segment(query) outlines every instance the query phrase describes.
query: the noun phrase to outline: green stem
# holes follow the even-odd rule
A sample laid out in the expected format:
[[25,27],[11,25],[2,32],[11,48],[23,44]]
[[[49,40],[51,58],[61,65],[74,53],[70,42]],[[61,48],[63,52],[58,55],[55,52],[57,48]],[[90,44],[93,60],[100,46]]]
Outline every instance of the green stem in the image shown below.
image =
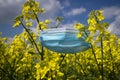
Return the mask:
[[84,69],[80,63],[78,62],[76,63],[79,65],[85,76],[86,78],[87,76],[87,75]]
[[4,69],[0,68],[0,71],[4,73],[5,75],[8,74]]
[[29,31],[22,22],[21,23],[23,27],[26,31],[30,37],[34,44],[36,48],[36,49],[41,56],[41,60],[43,60],[43,56],[39,50],[39,49],[35,41]]
[[[98,63],[95,52],[94,51],[93,45],[90,43],[90,45],[92,50],[93,56],[94,54],[95,61],[97,65],[99,72],[100,70],[99,63]],[[88,37],[88,35],[86,31],[84,30],[85,35]]]
[[[10,75],[6,76],[13,80],[12,74],[13,75],[14,74],[14,70],[10,63],[4,54],[2,54],[10,68],[10,73],[9,72],[7,73],[5,71],[3,72],[7,74],[9,73],[9,74]],[[2,71],[2,68],[1,69]]]
[[[37,15],[33,9],[34,14],[36,18],[36,20],[39,26],[39,29],[42,30],[41,25],[39,25],[40,20],[39,19]],[[44,50],[42,44],[41,47],[41,55],[43,59],[44,54]]]
[[37,15],[33,9],[33,12],[36,18],[37,23],[38,23],[40,31],[41,30],[42,30],[40,25],[39,25],[39,21],[40,21]]
[[62,54],[62,59],[59,64],[59,67],[61,65],[66,55],[67,54],[63,55]]
[[9,66],[12,71],[13,68],[8,60],[4,54],[2,54],[5,60]]
[[101,68],[102,72],[101,70],[102,80],[104,79],[103,68],[103,40],[101,36],[101,58],[102,66],[101,64],[102,70]]
[[85,76],[86,78],[87,76],[87,75],[85,71],[85,70],[80,63],[79,58],[78,60],[79,62],[76,61],[78,65],[79,65]]
[[109,49],[110,47],[109,51],[112,63],[112,66],[114,72],[114,64],[113,55],[112,55],[110,46],[109,44]]
[[95,52],[94,53],[94,49],[91,43],[90,43],[93,55],[94,55],[95,60],[98,67],[99,72],[100,70],[99,63],[98,63]]
[[[103,38],[101,36],[101,43],[100,41],[101,47],[101,62],[102,62],[101,66],[101,70],[100,73],[101,71],[102,80],[104,80],[104,76],[103,72],[104,74],[103,69]],[[96,16],[94,11],[94,16],[98,24],[99,24],[99,19],[98,21],[97,14]]]

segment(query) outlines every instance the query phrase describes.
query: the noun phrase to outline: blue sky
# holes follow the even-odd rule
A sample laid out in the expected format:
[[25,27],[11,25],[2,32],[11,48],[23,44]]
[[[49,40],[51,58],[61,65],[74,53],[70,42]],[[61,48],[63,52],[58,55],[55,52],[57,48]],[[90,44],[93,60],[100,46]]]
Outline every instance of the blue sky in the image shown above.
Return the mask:
[[[41,21],[46,19],[50,19],[53,24],[56,16],[62,16],[64,17],[64,21],[61,25],[61,27],[73,27],[73,24],[77,22],[80,22],[84,24],[87,24],[87,20],[89,12],[92,10],[100,9],[104,10],[105,21],[109,22],[110,25],[108,29],[109,31],[118,35],[119,37],[120,35],[120,0],[36,0],[40,2],[40,6],[45,8],[46,9],[46,13],[45,13],[40,16],[39,17]],[[12,37],[16,34],[18,34],[24,30],[21,27],[17,28],[12,28],[13,20],[14,17],[21,13],[21,7],[25,0],[0,0],[0,32],[2,32],[2,36]],[[34,30],[34,25],[32,29]]]

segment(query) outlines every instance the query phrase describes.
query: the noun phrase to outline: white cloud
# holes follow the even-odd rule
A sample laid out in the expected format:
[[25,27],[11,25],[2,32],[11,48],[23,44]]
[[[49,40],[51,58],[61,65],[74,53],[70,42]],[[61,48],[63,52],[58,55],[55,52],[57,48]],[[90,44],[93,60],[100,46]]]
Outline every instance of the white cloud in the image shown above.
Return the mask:
[[14,5],[18,3],[23,2],[23,0],[0,0],[0,6],[4,7],[10,5]]
[[[0,30],[5,30],[4,31],[4,32],[3,31],[0,32],[3,32],[3,33],[7,35],[8,32],[9,33],[13,33],[12,35],[13,35],[17,34],[14,32],[18,31],[15,29],[13,30],[11,25],[13,24],[13,19],[19,14],[21,14],[22,6],[22,4],[26,1],[28,0],[0,0],[0,24],[10,24],[8,25],[10,30],[12,30],[12,32],[8,31],[7,29],[6,27],[0,27]],[[42,14],[38,15],[40,20],[40,21],[44,21],[46,19],[54,19],[57,15],[57,13],[61,10],[62,10],[63,7],[61,5],[59,0],[36,0],[40,3],[40,7],[41,7],[45,8],[46,12]],[[36,21],[33,21],[33,29],[31,30],[35,31]],[[7,30],[7,33],[5,33],[4,33],[5,31],[6,32]],[[10,36],[11,34],[9,35]]]
[[13,18],[21,12],[21,6],[24,1],[25,0],[0,0],[0,23],[9,23],[10,21],[10,24],[13,20]]
[[58,0],[37,0],[40,2],[40,6],[44,8],[45,8],[46,12],[42,15],[41,16],[43,17],[40,17],[44,19],[47,18],[55,18],[56,17],[58,12],[61,10],[63,9],[61,8],[63,8]]
[[73,28],[74,23],[72,23],[68,24],[70,23],[62,25],[60,26],[63,28]]
[[67,28],[71,28],[69,29],[74,28],[74,24],[78,22],[76,21],[72,21],[74,22],[63,24],[61,24],[61,27],[65,28],[63,27]]
[[113,6],[111,7],[107,7],[103,8],[104,12],[103,15],[104,13],[105,18],[109,19],[110,18],[116,17],[120,15],[120,7]]
[[69,7],[70,5],[70,4],[69,0],[65,0],[64,5],[64,6]]
[[110,32],[115,34],[120,37],[120,7],[113,6],[111,7],[107,7],[103,9],[104,11],[104,15],[106,19],[110,19],[113,18],[115,20],[111,23],[110,24],[110,25],[108,29]]
[[115,21],[112,22],[109,27],[108,30],[113,33],[119,36],[120,38],[120,15],[116,17]]
[[[0,0],[0,23],[11,23],[12,20],[13,22],[13,18],[17,16],[17,15],[22,13],[21,12],[22,4],[27,0]],[[58,13],[62,8],[62,7],[59,1],[57,0],[38,0],[39,3],[40,1],[40,6],[46,9],[46,12],[45,13],[41,15],[40,19],[52,18],[56,16],[57,15],[57,11]]]
[[64,15],[69,16],[73,16],[81,14],[87,11],[86,10],[85,8],[76,8],[74,9],[73,9],[69,12],[65,12]]

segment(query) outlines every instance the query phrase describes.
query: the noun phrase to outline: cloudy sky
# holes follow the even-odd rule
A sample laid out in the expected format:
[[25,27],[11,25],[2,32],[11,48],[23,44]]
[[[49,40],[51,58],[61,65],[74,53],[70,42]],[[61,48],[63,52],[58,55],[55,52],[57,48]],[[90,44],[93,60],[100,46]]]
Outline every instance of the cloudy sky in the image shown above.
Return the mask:
[[[61,26],[64,27],[72,27],[75,22],[80,22],[84,24],[87,24],[87,20],[89,12],[92,10],[100,9],[104,10],[105,21],[109,22],[110,26],[109,27],[109,31],[118,35],[119,37],[120,35],[120,0],[36,0],[40,2],[40,6],[45,8],[46,9],[46,13],[38,17],[41,19],[39,20],[50,19],[53,23],[56,16],[62,16],[64,17],[64,21]],[[18,34],[23,31],[22,27],[16,28],[15,29],[13,28],[12,27],[14,17],[21,13],[22,5],[25,1],[26,0],[0,0],[0,32],[2,32],[2,36],[12,37],[16,34]]]

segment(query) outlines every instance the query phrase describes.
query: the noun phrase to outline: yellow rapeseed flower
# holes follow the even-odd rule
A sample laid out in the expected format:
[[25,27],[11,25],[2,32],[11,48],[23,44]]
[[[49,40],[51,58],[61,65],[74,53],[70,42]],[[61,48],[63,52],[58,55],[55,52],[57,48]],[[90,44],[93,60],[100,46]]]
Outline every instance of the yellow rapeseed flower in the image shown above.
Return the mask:
[[39,2],[35,2],[35,6],[38,7],[39,7]]
[[80,23],[76,23],[75,25],[74,23],[74,28],[79,30],[85,28],[83,27],[85,26]]
[[37,69],[40,68],[40,64],[38,62],[35,66]]
[[79,38],[83,37],[82,36],[82,33],[78,33],[77,36]]
[[120,45],[120,37],[118,40],[118,44]]
[[39,25],[44,25],[46,23],[42,22],[39,22]]
[[14,27],[18,27],[21,23],[21,21],[16,21],[13,26]]
[[102,15],[100,15],[97,17],[99,21],[100,21],[104,20],[104,16]]
[[91,21],[91,20],[89,18],[87,21],[89,25]]
[[26,26],[32,26],[32,22],[26,22]]
[[50,24],[50,20],[46,19],[45,22],[46,24]]
[[104,10],[99,10],[98,13],[97,17],[99,21],[100,21],[104,20],[103,11]]
[[96,28],[93,26],[89,26],[88,30],[91,31],[96,32]]
[[28,12],[28,11],[30,8],[30,6],[28,5],[23,7],[23,11]]
[[58,70],[57,69],[57,73],[59,76],[63,76],[65,74],[63,73]]
[[41,13],[45,12],[45,10],[46,9],[42,8],[40,10]]
[[47,29],[47,26],[45,25],[41,25],[41,29]]
[[43,29],[47,29],[47,27],[45,23],[43,22],[39,22],[39,24],[42,30]]
[[95,25],[97,23],[95,19],[93,17],[90,22],[91,24]]

